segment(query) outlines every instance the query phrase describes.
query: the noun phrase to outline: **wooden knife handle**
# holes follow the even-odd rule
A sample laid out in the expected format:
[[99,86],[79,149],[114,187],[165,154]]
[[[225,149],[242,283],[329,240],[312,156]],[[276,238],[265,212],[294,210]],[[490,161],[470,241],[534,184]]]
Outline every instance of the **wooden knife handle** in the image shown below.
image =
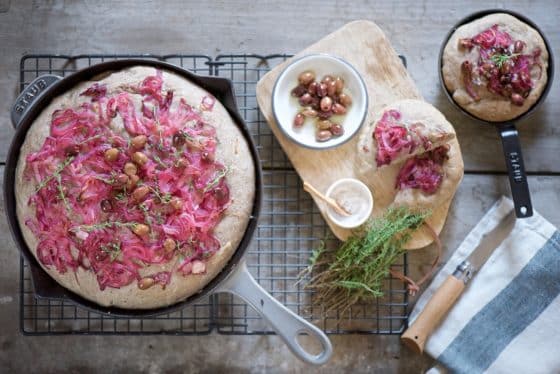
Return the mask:
[[412,325],[404,333],[401,338],[402,342],[417,353],[422,353],[427,339],[439,324],[465,288],[465,283],[461,280],[450,274],[444,282],[432,297]]

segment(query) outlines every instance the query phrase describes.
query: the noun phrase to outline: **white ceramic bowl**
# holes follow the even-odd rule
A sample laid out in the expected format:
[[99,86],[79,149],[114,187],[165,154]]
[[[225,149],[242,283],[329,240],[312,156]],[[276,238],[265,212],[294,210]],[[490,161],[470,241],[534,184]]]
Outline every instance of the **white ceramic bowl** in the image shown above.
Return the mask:
[[[330,207],[327,208],[327,215],[330,220],[338,226],[342,228],[352,229],[360,226],[369,218],[372,212],[374,203],[372,194],[368,187],[362,182],[353,178],[344,178],[338,180],[331,185],[326,192],[326,196],[334,198],[339,202],[345,199],[336,199],[337,192],[352,190],[361,198],[357,198],[352,205],[359,205],[359,216],[344,217],[339,215]],[[342,203],[342,207],[344,208],[346,204]]]
[[[324,54],[312,54],[293,61],[278,77],[272,92],[272,109],[276,122],[285,135],[293,141],[303,146],[315,149],[325,149],[335,147],[349,140],[358,131],[365,119],[367,113],[368,101],[366,86],[356,69],[344,60],[335,56]],[[294,128],[293,123],[294,118],[301,108],[297,99],[291,95],[292,89],[298,85],[298,75],[308,69],[314,72],[318,80],[327,75],[343,77],[345,84],[344,92],[350,95],[353,101],[347,112],[340,123],[344,129],[344,134],[321,143],[315,139],[314,119],[307,118],[302,128]]]

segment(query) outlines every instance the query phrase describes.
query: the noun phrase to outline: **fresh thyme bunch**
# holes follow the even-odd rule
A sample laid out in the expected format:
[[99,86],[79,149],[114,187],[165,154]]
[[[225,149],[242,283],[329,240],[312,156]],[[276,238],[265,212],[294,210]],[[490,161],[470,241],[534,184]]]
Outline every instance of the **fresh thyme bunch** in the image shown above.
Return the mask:
[[405,207],[390,208],[382,217],[370,220],[360,231],[355,232],[343,243],[336,249],[328,250],[323,242],[319,248],[312,253],[310,266],[300,276],[312,275],[305,288],[316,291],[314,297],[316,303],[325,307],[325,313],[335,309],[342,308],[343,313],[352,305],[361,299],[379,297],[383,296],[383,280],[389,275],[390,267],[405,251],[403,245],[411,238],[411,233],[421,225],[428,214],[427,212],[412,212]]

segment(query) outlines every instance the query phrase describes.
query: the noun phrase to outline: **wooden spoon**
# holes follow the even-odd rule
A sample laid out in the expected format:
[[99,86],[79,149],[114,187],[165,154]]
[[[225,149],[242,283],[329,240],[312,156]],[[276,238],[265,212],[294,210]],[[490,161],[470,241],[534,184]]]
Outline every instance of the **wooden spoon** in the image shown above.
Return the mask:
[[347,217],[352,214],[345,209],[334,199],[330,197],[326,196],[310,184],[304,180],[303,186],[305,191],[309,192],[309,193],[313,194],[322,200],[331,207],[339,214]]

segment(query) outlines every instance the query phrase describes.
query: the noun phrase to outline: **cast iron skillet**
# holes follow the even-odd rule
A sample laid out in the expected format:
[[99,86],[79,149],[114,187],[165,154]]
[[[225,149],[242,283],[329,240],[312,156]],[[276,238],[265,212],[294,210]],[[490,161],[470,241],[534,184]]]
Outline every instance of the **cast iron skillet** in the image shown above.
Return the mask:
[[[506,160],[512,194],[515,206],[516,216],[519,218],[527,218],[532,216],[533,212],[528,184],[517,130],[515,126],[515,122],[534,112],[539,105],[543,102],[551,87],[554,73],[554,61],[551,47],[546,37],[536,24],[526,17],[513,11],[501,9],[491,9],[477,12],[466,17],[457,23],[450,31],[445,38],[440,50],[438,66],[439,70],[440,83],[446,95],[453,104],[461,111],[465,114],[481,123],[489,125],[494,125],[497,129],[502,141],[504,155]],[[504,13],[512,15],[533,28],[540,34],[543,39],[549,54],[547,74],[548,78],[547,83],[541,95],[531,108],[517,117],[511,120],[502,122],[493,122],[484,120],[473,115],[464,109],[454,101],[451,93],[447,89],[444,82],[442,69],[443,63],[443,53],[448,41],[457,28],[465,24],[475,20],[494,13]]]
[[[135,318],[167,313],[183,308],[205,295],[217,292],[228,292],[239,296],[254,308],[272,327],[281,336],[293,353],[303,360],[312,364],[324,364],[332,355],[332,346],[326,335],[318,328],[292,312],[265,291],[254,279],[248,271],[243,256],[247,249],[257,224],[262,198],[262,183],[261,168],[256,148],[237,108],[232,83],[224,78],[199,76],[169,63],[136,59],[129,59],[101,63],[81,70],[65,78],[52,75],[40,76],[27,86],[17,99],[12,110],[12,123],[16,131],[9,150],[5,170],[4,196],[6,212],[11,232],[21,252],[29,262],[34,287],[37,295],[48,298],[67,298],[87,309],[115,316]],[[249,146],[255,167],[256,177],[256,194],[250,221],[240,244],[230,261],[218,275],[198,293],[179,303],[166,307],[148,310],[130,310],[112,307],[102,307],[60,286],[42,269],[24,241],[16,216],[15,187],[15,172],[20,152],[20,148],[33,121],[50,102],[54,98],[66,92],[80,82],[87,81],[100,74],[140,65],[167,70],[184,77],[210,92],[223,104],[242,132]],[[297,336],[302,333],[309,334],[321,343],[322,351],[316,355],[307,353],[297,340]]]

